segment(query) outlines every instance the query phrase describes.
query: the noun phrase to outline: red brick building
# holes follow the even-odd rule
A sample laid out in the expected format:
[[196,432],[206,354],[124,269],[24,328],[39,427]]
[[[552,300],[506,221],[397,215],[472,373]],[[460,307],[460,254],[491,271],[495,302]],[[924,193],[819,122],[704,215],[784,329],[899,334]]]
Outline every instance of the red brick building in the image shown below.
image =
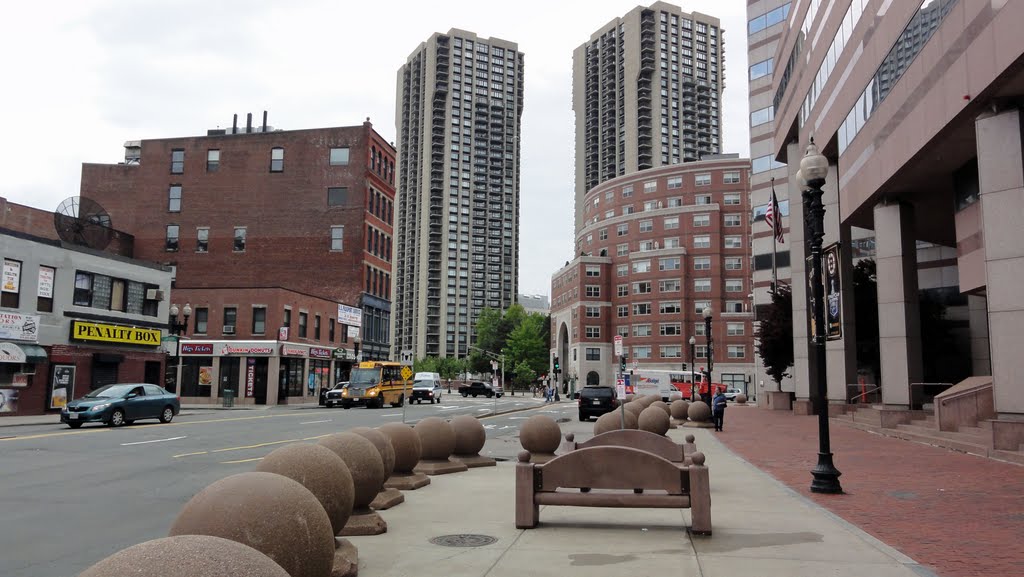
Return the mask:
[[[83,164],[81,193],[98,201],[110,214],[114,227],[135,235],[134,256],[176,267],[171,300],[182,308],[187,301],[193,310],[186,336],[192,340],[270,342],[273,355],[214,355],[191,362],[183,358],[181,376],[182,396],[214,400],[226,389],[240,390],[253,370],[263,382],[248,386],[248,402],[281,402],[327,385],[346,374],[359,338],[362,358],[387,358],[389,353],[390,297],[393,228],[395,150],[366,122],[360,126],[285,131],[262,127],[210,130],[207,136],[128,141],[124,164]],[[280,348],[287,341],[290,351],[330,349],[336,353],[326,366],[306,355],[281,355]],[[250,370],[249,357],[260,361]]]
[[[584,196],[583,224],[576,238],[576,257],[552,276],[552,356],[559,356],[563,379],[576,377],[577,387],[586,384],[614,385],[619,366],[613,343],[615,335],[621,335],[630,369],[635,361],[639,369],[682,372],[682,363],[708,367],[703,308],[712,308],[713,381],[744,389],[752,381],[754,353],[750,288],[749,160],[723,154],[713,159],[645,170],[609,180],[593,188]],[[695,358],[691,358],[688,339],[695,337]]]

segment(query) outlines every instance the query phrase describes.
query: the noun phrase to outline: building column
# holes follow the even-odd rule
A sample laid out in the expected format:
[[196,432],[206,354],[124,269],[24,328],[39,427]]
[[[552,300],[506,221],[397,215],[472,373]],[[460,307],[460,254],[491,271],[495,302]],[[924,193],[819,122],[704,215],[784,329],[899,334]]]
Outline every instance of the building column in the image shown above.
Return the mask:
[[[839,180],[838,167],[834,164],[830,164],[823,191],[823,203],[825,208],[823,249],[833,243],[839,242],[840,309],[841,323],[841,338],[826,341],[827,397],[830,415],[844,413],[847,402],[847,385],[857,383],[856,338],[853,281],[852,276],[853,269],[851,239],[851,226],[841,224],[839,200]],[[824,271],[825,263],[821,263]]]
[[919,303],[915,239],[913,233],[913,209],[910,205],[883,202],[874,207],[874,221],[876,240],[877,293],[879,314],[880,378],[883,405],[889,409],[910,409],[910,383],[921,382],[923,372],[922,367]]
[[792,372],[795,391],[795,398],[793,409],[797,414],[812,414],[811,392],[815,374],[813,358],[810,354],[809,329],[808,290],[806,262],[807,251],[805,243],[804,214],[802,199],[802,186],[797,181],[796,173],[799,168],[799,161],[804,155],[798,143],[794,142],[787,146],[787,157],[789,161],[788,191],[789,205],[791,273],[792,307],[794,350],[794,364]]
[[972,376],[992,376],[992,370],[988,329],[988,312],[986,296],[968,295],[968,312],[972,367]]
[[1024,276],[1024,231],[1019,218],[1024,212],[1024,130],[1020,108],[985,115],[976,119],[976,131],[982,228],[984,236],[989,338],[993,381],[993,399],[996,419],[993,423],[993,444],[996,449],[1018,450],[1024,442],[1024,356],[1020,352],[1020,343],[1024,341],[1024,292],[1020,289]]

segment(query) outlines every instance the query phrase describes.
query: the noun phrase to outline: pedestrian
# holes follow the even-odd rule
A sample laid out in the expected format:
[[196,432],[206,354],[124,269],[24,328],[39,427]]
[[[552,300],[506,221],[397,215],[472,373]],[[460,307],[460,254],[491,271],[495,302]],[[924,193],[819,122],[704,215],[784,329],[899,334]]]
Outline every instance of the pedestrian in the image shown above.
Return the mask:
[[727,404],[727,400],[723,391],[719,390],[712,400],[712,414],[716,432],[717,431],[723,431],[724,414]]

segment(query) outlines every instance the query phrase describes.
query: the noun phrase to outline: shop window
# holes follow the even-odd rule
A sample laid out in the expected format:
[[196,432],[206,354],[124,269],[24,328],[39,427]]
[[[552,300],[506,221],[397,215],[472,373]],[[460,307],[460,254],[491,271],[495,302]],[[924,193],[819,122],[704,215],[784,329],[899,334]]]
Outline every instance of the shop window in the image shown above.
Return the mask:
[[22,262],[10,259],[4,259],[4,264],[2,290],[2,295],[0,295],[0,306],[11,308],[18,308],[20,301],[20,280],[22,268]]

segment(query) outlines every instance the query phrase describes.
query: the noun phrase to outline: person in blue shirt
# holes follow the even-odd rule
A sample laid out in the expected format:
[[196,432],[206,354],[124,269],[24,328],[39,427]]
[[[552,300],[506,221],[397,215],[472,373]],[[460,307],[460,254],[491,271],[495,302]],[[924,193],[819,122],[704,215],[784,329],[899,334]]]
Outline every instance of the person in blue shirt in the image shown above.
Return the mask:
[[727,404],[727,400],[723,391],[719,390],[712,400],[712,416],[716,431],[723,431],[724,414]]

